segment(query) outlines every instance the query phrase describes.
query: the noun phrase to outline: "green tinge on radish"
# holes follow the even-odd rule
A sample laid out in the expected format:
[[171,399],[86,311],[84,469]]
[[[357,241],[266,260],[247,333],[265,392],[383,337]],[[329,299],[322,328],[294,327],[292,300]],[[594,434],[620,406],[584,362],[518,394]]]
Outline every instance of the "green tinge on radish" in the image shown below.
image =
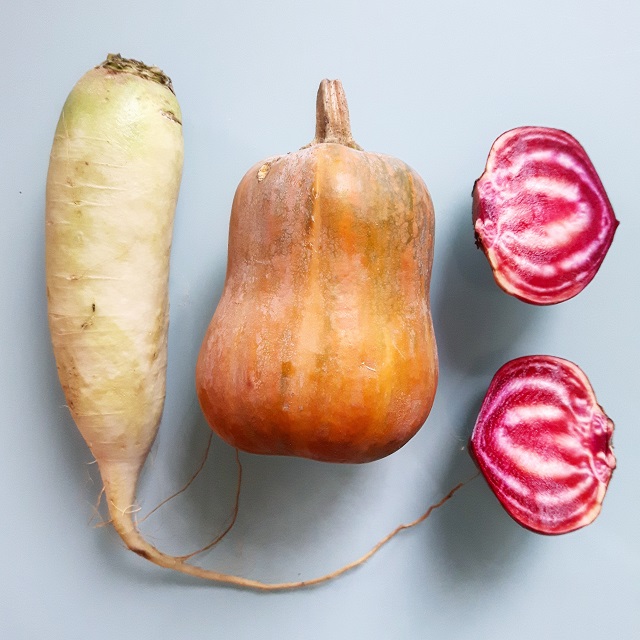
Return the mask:
[[597,402],[592,388],[584,372],[572,362],[553,356],[536,355],[517,358],[503,365],[491,381],[471,437],[470,450],[487,482],[508,513],[520,524],[533,531],[545,534],[560,534],[570,532],[590,524],[599,514],[616,461],[611,444],[614,425]]

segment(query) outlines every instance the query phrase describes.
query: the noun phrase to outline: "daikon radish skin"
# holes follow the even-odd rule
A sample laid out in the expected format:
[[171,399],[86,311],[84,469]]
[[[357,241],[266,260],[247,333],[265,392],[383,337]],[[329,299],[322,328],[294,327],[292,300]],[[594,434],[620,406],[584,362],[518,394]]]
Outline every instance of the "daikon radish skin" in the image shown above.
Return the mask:
[[46,194],[46,279],[50,330],[58,372],[70,412],[96,460],[104,483],[107,504],[114,526],[122,536],[130,529],[138,477],[157,432],[164,404],[167,355],[169,262],[173,223],[183,164],[183,141],[180,109],[168,77],[156,68],[112,54],[104,63],[86,73],[72,90],[62,110],[51,151]]

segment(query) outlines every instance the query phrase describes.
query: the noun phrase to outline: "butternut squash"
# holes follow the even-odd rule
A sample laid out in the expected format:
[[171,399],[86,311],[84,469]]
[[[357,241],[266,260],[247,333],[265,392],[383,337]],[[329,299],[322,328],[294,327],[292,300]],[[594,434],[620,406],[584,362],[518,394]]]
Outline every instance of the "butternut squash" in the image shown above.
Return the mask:
[[270,158],[253,166],[240,182],[234,198],[230,222],[227,272],[223,293],[203,341],[196,367],[196,388],[202,410],[213,431],[233,446],[252,453],[300,456],[328,462],[364,463],[393,453],[414,436],[429,415],[437,388],[438,364],[429,300],[434,238],[434,212],[428,189],[417,173],[397,158],[363,151],[352,139],[346,98],[340,81],[323,80],[318,91],[315,140],[297,152]]

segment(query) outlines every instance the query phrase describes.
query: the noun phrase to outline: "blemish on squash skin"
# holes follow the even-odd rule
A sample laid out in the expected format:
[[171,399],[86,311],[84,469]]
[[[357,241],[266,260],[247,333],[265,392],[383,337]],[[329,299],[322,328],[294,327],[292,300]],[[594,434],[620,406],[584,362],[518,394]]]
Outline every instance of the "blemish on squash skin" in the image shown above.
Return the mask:
[[257,178],[258,182],[262,182],[266,177],[271,167],[271,163],[269,162],[265,162],[259,169],[257,173]]
[[283,156],[276,156],[267,159],[259,168],[257,172],[256,177],[258,182],[262,182],[267,176],[273,165],[277,163],[281,158]]

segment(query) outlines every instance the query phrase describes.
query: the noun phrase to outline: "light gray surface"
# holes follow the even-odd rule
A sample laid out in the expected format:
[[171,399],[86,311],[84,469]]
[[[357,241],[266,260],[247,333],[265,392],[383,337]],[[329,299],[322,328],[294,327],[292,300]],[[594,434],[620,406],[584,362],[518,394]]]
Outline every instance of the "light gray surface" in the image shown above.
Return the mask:
[[[0,635],[8,640],[30,638],[295,638],[502,639],[640,637],[640,522],[639,283],[638,240],[640,5],[637,0],[512,2],[325,1],[125,2],[119,1],[4,2],[0,27],[0,198],[4,227],[1,261],[0,354],[2,380],[0,469],[1,539],[5,554],[0,571]],[[139,490],[144,512],[185,482],[198,464],[208,433],[195,401],[192,373],[200,339],[220,293],[225,269],[228,214],[235,186],[246,170],[261,158],[298,148],[312,138],[315,91],[322,77],[341,77],[349,98],[354,136],[365,149],[397,155],[417,169],[430,187],[438,214],[432,303],[441,359],[441,381],[433,413],[420,433],[396,455],[363,467],[342,467],[290,459],[267,459],[243,455],[244,479],[240,518],[233,532],[202,564],[270,581],[316,576],[354,559],[400,522],[411,520],[473,470],[465,446],[483,393],[496,369],[509,358],[539,351],[576,361],[590,378],[602,405],[616,422],[617,468],[600,519],[583,531],[557,538],[539,537],[520,528],[503,512],[481,478],[475,480],[426,523],[399,536],[363,567],[330,584],[305,591],[266,595],[203,583],[160,569],[125,551],[110,528],[88,525],[100,485],[88,451],[65,409],[48,340],[43,277],[43,204],[48,154],[60,108],[74,82],[111,51],[161,66],[173,79],[184,117],[186,160],[172,252],[170,355],[167,402],[161,433]],[[524,123],[566,128],[582,142],[599,171],[622,226],[597,278],[577,298],[553,308],[533,308],[499,292],[480,253],[474,248],[470,220],[470,192],[495,136]],[[231,508],[235,480],[234,451],[216,439],[208,464],[192,488],[142,525],[146,534],[161,547],[175,551],[195,549],[222,528]]]

